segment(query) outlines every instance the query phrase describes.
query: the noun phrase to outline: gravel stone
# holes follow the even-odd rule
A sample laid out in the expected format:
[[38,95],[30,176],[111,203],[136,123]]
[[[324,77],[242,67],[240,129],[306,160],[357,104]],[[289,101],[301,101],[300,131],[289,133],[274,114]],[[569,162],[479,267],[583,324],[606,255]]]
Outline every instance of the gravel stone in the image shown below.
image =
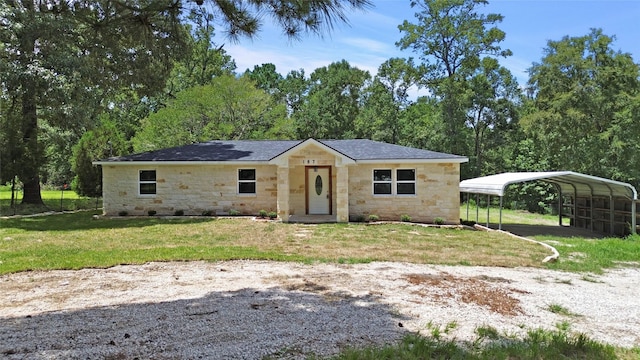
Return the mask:
[[[429,335],[434,327],[440,327],[442,336],[463,341],[474,341],[477,327],[490,325],[505,334],[522,335],[532,328],[555,329],[557,324],[568,321],[571,331],[583,333],[596,340],[624,347],[640,346],[640,308],[636,305],[640,294],[640,268],[613,269],[602,275],[585,275],[541,269],[446,266],[378,262],[354,265],[332,264],[306,264],[262,261],[229,261],[225,262],[184,262],[118,266],[106,269],[25,272],[0,276],[0,358],[13,359],[264,359],[303,359],[310,355],[331,356],[348,347],[380,346],[396,342],[411,331]],[[550,312],[549,305],[561,305],[570,315]]]

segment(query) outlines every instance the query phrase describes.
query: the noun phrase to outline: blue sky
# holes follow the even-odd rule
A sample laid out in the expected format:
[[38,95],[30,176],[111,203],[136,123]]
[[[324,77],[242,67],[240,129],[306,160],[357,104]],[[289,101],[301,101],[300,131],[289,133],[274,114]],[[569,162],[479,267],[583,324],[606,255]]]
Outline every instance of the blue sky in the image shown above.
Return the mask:
[[[221,38],[215,40],[218,44],[225,43],[224,49],[235,59],[239,72],[243,72],[248,68],[265,63],[275,63],[277,71],[284,75],[294,69],[304,69],[307,75],[317,68],[345,59],[353,66],[375,73],[380,64],[391,57],[414,57],[417,61],[418,55],[408,50],[401,51],[394,45],[402,36],[397,27],[406,19],[414,23],[416,9],[411,9],[409,0],[373,0],[374,8],[367,11],[349,12],[350,25],[339,25],[329,34],[321,38],[306,35],[299,41],[288,40],[266,20],[262,31],[256,39],[250,40],[244,38],[235,44]],[[554,1],[536,0],[492,0],[478,11],[485,13],[498,13],[504,16],[504,21],[497,26],[507,33],[501,47],[513,50],[513,56],[501,60],[502,65],[509,68],[522,86],[528,78],[526,71],[534,61],[539,63],[548,40],[559,40],[564,36],[586,36],[592,28],[601,28],[605,34],[617,37],[612,48],[631,54],[636,62],[640,62],[640,0],[617,1],[613,0],[558,0]]]

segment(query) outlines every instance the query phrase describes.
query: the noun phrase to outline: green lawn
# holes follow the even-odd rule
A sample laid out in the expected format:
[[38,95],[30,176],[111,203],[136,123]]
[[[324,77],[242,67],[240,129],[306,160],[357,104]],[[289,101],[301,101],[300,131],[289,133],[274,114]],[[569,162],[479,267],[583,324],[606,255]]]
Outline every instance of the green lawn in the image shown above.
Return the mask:
[[[554,226],[559,224],[558,216],[556,215],[541,214],[531,213],[524,210],[513,210],[503,209],[502,216],[502,224],[545,225],[549,225]],[[460,208],[460,219],[474,221],[484,226],[487,222],[487,208],[478,208],[473,205],[469,206],[468,213],[466,204],[463,204]],[[498,224],[500,219],[500,209],[496,207],[491,207],[489,210],[489,222],[492,224]],[[569,219],[564,217],[563,222],[564,225],[569,225]]]
[[0,186],[0,216],[15,215],[22,215],[29,214],[52,211],[71,211],[83,209],[100,209],[102,206],[102,200],[93,198],[81,197],[75,191],[69,190],[64,191],[58,190],[42,190],[41,193],[43,200],[45,206],[24,205],[20,203],[22,199],[22,191],[15,192],[15,206],[11,208],[11,190],[9,186]]
[[79,212],[38,217],[1,219],[0,240],[0,273],[44,269],[75,269],[87,267],[106,267],[127,263],[142,263],[151,261],[253,259],[312,262],[316,261],[353,263],[376,261],[403,261],[425,263],[500,266],[521,266],[542,267],[541,260],[551,253],[539,245],[515,239],[503,234],[457,229],[430,228],[405,224],[370,225],[364,224],[325,224],[311,225],[253,221],[247,218],[231,218],[227,219],[197,218],[124,217],[92,219],[93,212]]

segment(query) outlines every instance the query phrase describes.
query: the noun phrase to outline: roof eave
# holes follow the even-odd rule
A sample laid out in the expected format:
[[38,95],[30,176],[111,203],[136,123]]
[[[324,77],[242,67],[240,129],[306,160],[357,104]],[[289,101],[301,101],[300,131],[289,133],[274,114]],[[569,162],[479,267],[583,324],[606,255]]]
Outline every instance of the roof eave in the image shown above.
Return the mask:
[[354,160],[358,164],[395,164],[400,163],[404,164],[427,163],[464,163],[468,162],[468,158],[461,157],[463,158],[450,158],[428,159],[400,159],[402,158],[394,159],[372,159]]
[[342,165],[349,165],[355,163],[355,160],[344,154],[321,142],[312,138],[310,138],[295,145],[278,155],[269,160],[268,163],[274,165],[281,165],[285,163],[289,156],[298,151],[308,146],[313,145],[319,147],[333,155],[337,157],[341,158]]
[[169,165],[180,165],[184,166],[205,165],[267,165],[270,163],[265,160],[252,160],[244,161],[240,160],[226,161],[195,161],[191,160],[179,161],[130,161],[95,161],[91,163],[94,165],[99,165],[106,166],[110,165],[135,166],[146,166]]

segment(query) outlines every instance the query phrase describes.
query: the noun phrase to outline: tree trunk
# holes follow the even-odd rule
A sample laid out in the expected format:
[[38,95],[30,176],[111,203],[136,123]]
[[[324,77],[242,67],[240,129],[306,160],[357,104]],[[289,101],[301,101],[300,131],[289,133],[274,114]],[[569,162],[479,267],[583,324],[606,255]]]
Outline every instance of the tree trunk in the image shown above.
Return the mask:
[[35,85],[32,81],[24,80],[25,89],[22,98],[23,143],[25,146],[25,153],[22,160],[23,162],[20,176],[23,183],[23,204],[43,205],[40,189],[39,167],[40,161],[40,151],[38,141],[38,125],[36,101]]
[[23,160],[24,161],[21,173],[21,179],[23,183],[23,204],[43,205],[40,189],[39,164],[40,153],[37,139],[38,133],[38,124],[37,120],[35,91],[28,89],[23,95],[23,124],[24,128],[23,139],[26,149],[26,153]]
[[[22,160],[20,175],[20,179],[22,180],[24,193],[22,203],[26,204],[43,205],[40,189],[39,167],[41,158],[38,143],[37,93],[35,75],[27,73],[22,82],[22,92],[21,96],[22,104],[22,119],[23,143],[25,147],[25,153]],[[29,68],[33,61],[36,35],[33,33],[33,29],[26,29],[21,39],[20,48],[21,52],[20,57],[21,64],[24,69]],[[24,6],[33,14],[35,10],[32,1],[23,1]]]

